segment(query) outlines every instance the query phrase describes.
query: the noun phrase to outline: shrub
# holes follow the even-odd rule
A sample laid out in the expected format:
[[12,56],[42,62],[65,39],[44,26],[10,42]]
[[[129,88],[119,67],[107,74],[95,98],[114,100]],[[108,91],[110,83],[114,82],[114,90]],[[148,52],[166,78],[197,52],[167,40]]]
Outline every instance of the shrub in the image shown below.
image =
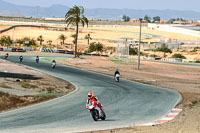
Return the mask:
[[92,42],[89,47],[88,52],[99,51],[100,53],[103,49],[103,44],[99,43],[101,42],[95,43],[97,42]]
[[175,53],[177,54],[172,55],[172,58],[175,58],[186,59],[186,57],[179,53]]
[[133,48],[129,47],[129,55],[137,55],[138,53],[138,49],[137,48]]

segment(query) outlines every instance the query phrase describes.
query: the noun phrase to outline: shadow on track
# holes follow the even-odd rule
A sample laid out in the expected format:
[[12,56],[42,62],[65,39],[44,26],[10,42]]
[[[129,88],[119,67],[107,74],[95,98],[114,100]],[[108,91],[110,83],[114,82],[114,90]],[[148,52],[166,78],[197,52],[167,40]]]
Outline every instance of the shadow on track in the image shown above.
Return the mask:
[[0,72],[0,77],[9,78],[15,78],[24,79],[37,80],[41,79],[42,78],[36,77],[32,76],[34,75],[25,74],[11,73]]

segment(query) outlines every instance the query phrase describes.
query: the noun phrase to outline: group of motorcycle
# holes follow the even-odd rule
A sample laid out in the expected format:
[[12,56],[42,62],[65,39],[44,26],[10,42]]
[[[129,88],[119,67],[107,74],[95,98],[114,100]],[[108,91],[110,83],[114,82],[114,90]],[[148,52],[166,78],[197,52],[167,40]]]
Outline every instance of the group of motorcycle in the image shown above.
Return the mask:
[[[106,115],[103,109],[100,108],[96,105],[98,104],[96,104],[92,102],[93,103],[88,104],[87,107],[87,108],[90,112],[94,121],[98,121],[98,119],[104,120],[106,119]],[[117,68],[114,75],[114,80],[117,82],[119,82],[120,74]],[[52,69],[54,69],[56,66],[56,62],[54,59],[51,64]],[[23,61],[23,57],[21,54],[19,57],[19,61],[21,62]],[[39,63],[39,56],[36,56],[36,60],[35,58],[36,63]],[[4,57],[4,59],[7,59],[9,55],[7,52]]]
[[[51,68],[52,66],[53,70],[56,66],[56,61],[54,59],[51,64]],[[23,56],[21,54],[19,57],[19,62],[22,62],[23,60]],[[39,56],[36,56],[36,60],[35,58],[36,63],[39,63]],[[4,59],[7,59],[9,55],[7,52],[4,57]]]

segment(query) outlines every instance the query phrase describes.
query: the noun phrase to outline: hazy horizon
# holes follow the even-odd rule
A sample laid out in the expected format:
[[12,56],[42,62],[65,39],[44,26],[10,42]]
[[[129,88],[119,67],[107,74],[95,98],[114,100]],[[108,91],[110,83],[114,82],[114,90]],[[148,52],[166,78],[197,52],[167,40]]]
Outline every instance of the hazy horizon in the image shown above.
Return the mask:
[[19,5],[33,6],[50,7],[50,6],[55,4],[64,5],[70,7],[71,7],[74,5],[83,6],[86,8],[91,8],[89,9],[95,8],[99,8],[118,9],[139,9],[146,10],[150,9],[161,10],[171,9],[172,10],[187,10],[196,11],[200,12],[200,7],[199,9],[200,1],[198,0],[182,1],[184,0],[167,0],[169,1],[153,0],[149,1],[143,0],[138,1],[138,0],[94,0],[33,0],[35,1],[29,0],[30,1],[24,0],[14,0],[16,1],[10,0],[1,0],[7,2]]

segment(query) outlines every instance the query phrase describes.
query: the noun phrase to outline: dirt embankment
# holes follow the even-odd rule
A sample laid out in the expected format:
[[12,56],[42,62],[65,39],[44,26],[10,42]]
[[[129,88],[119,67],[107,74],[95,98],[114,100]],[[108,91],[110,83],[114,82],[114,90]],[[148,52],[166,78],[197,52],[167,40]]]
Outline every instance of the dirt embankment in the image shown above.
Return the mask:
[[104,131],[97,131],[102,133],[107,132],[119,132],[123,133],[125,132],[129,133],[133,132],[140,133],[161,133],[159,132],[168,133],[176,133],[181,132],[188,133],[196,133],[200,132],[200,90],[200,71],[199,67],[189,66],[185,66],[168,64],[155,62],[143,61],[141,63],[141,69],[139,72],[137,69],[137,62],[133,60],[129,61],[118,61],[106,58],[102,57],[84,57],[81,59],[75,59],[64,61],[59,61],[59,62],[76,67],[98,72],[110,75],[112,75],[117,67],[121,73],[121,77],[132,80],[144,83],[162,87],[168,88],[179,91],[183,97],[183,101],[177,107],[184,110],[173,120],[164,124],[160,125],[144,127],[132,127],[121,129],[110,130]]
[[61,96],[66,94],[74,90],[74,86],[68,82],[60,79],[55,78],[51,76],[26,68],[22,66],[11,63],[1,60],[0,61],[0,88],[7,88],[6,92],[7,90],[11,94],[5,93],[5,90],[0,90],[0,112],[22,107],[23,106],[25,106],[37,103]]

